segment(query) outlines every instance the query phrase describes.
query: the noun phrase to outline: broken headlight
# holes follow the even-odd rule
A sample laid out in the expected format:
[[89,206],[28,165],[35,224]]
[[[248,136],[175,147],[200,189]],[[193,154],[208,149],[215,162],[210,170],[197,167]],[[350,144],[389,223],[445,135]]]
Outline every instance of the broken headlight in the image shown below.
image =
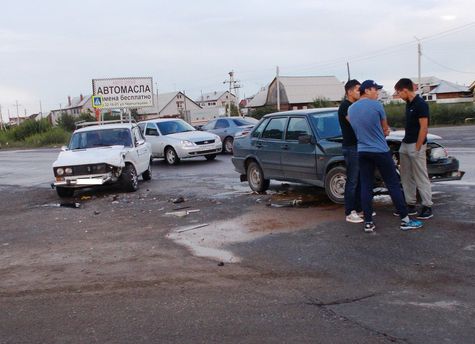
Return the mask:
[[442,159],[444,159],[448,157],[448,154],[446,149],[442,147],[435,147],[437,148],[432,148],[430,154],[430,160],[435,161]]

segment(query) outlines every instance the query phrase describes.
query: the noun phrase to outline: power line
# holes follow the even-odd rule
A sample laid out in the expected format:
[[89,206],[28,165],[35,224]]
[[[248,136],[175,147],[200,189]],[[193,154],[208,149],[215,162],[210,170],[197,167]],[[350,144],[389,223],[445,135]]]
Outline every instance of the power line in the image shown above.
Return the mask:
[[467,74],[475,74],[475,72],[469,71],[464,71],[458,70],[442,64],[433,59],[429,57],[425,54],[422,54],[423,57],[429,61],[435,64],[448,70],[449,70],[460,73]]

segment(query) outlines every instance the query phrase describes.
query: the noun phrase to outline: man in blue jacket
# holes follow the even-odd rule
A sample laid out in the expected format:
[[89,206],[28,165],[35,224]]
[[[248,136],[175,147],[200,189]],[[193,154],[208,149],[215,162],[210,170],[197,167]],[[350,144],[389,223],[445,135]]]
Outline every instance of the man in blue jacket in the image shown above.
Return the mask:
[[350,123],[356,135],[360,169],[361,197],[361,201],[364,214],[364,228],[365,232],[374,232],[375,226],[372,217],[373,209],[372,205],[375,173],[377,167],[401,219],[400,229],[405,231],[422,227],[422,222],[415,220],[409,218],[406,204],[390,149],[385,138],[389,133],[389,128],[383,106],[378,100],[379,90],[383,88],[372,80],[365,80],[360,86],[360,100],[350,106],[348,113]]

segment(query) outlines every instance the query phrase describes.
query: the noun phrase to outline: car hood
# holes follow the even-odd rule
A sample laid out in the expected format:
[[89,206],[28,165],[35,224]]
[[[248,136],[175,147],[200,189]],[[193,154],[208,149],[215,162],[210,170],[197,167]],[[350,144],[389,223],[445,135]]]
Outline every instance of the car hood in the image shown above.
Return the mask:
[[124,166],[123,157],[128,151],[128,148],[121,146],[109,146],[107,147],[100,147],[84,149],[61,151],[57,159],[53,164],[53,167],[66,166],[70,166],[90,164],[104,163],[119,167]]
[[187,140],[192,142],[196,142],[208,140],[216,140],[217,136],[214,134],[203,131],[188,131],[190,132],[185,132],[166,135],[167,138],[170,138],[178,140]]
[[[402,141],[402,138],[403,140],[405,134],[405,130],[397,130],[395,131],[391,131],[389,135],[385,138],[388,140],[395,141]],[[437,135],[431,134],[429,133],[427,136],[427,140],[430,141],[438,140],[442,138],[441,137]]]

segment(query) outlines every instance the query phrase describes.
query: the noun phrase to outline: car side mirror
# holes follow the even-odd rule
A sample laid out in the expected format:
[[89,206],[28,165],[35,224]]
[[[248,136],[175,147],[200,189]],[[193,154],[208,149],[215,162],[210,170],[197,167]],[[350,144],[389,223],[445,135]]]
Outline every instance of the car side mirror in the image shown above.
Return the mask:
[[313,136],[311,135],[302,135],[298,137],[298,140],[299,144],[313,144]]
[[140,139],[138,140],[137,140],[136,144],[137,146],[141,146],[141,145],[145,144],[145,140],[141,139]]
[[66,146],[62,146],[61,149],[61,151],[67,151],[68,149],[68,147]]

